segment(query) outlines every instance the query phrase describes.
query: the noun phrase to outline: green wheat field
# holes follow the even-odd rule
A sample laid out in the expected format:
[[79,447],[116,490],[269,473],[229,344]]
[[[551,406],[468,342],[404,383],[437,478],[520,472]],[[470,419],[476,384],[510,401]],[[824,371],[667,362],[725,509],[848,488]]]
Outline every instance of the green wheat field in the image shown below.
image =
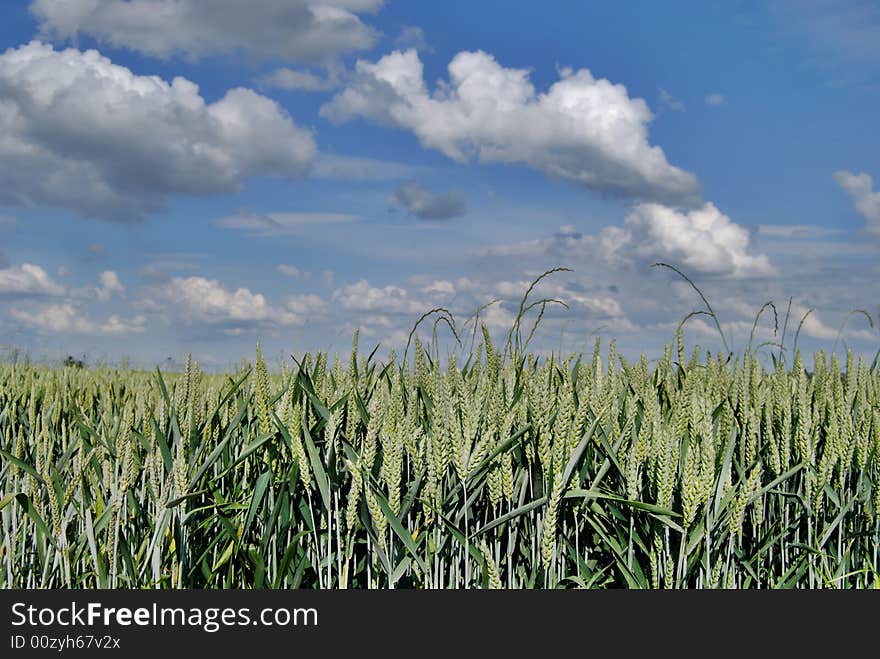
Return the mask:
[[350,357],[304,354],[270,373],[257,345],[254,362],[225,375],[202,373],[190,358],[183,373],[9,364],[0,365],[1,519],[0,587],[18,588],[876,588],[880,582],[880,367],[852,355],[815,353],[809,370],[798,350],[773,352],[770,367],[750,348],[740,355],[685,352],[681,326],[660,360],[627,362],[611,342],[588,355],[540,356],[530,353],[519,323],[530,308],[542,311],[548,300],[527,304],[528,292],[505,345],[494,345],[484,326],[458,341],[470,349],[443,354],[435,341],[438,325],[456,326],[446,310],[433,310],[420,320],[434,319],[435,336],[428,346],[415,337],[402,353],[382,359],[357,353],[357,334]]

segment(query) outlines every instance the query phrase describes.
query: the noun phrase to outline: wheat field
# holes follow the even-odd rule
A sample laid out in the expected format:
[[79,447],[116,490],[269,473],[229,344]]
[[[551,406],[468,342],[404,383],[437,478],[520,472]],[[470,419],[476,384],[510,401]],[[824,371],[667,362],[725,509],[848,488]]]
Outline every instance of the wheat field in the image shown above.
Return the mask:
[[255,362],[226,375],[204,375],[193,360],[179,373],[5,364],[0,369],[0,405],[2,542],[0,585],[6,588],[534,588],[587,587],[674,588],[877,587],[880,522],[880,375],[877,365],[818,352],[808,372],[798,351],[789,367],[766,368],[753,353],[734,361],[670,343],[660,361],[627,363],[612,344],[588,357],[546,357],[495,347],[487,332],[463,364],[415,340],[405,359],[359,355],[356,341],[349,360],[308,354],[271,374],[257,346]]

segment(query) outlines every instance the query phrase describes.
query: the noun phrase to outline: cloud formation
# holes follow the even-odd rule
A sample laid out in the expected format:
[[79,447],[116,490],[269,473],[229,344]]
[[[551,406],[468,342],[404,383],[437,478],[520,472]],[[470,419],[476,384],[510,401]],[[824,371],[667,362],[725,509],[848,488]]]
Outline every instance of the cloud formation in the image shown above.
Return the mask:
[[697,177],[668,163],[662,149],[648,143],[648,126],[653,116],[644,100],[630,98],[625,86],[594,77],[588,70],[560,69],[560,79],[545,92],[539,93],[529,80],[529,71],[502,67],[492,56],[482,51],[457,53],[448,66],[449,82],[441,82],[432,94],[425,85],[421,60],[416,50],[396,51],[373,63],[359,59],[353,79],[321,111],[322,116],[339,123],[358,117],[412,131],[425,148],[436,149],[459,163],[475,159],[485,163],[522,163],[545,174],[595,190],[644,201],[656,201],[678,205],[692,205],[700,198]]
[[771,238],[813,240],[827,238],[840,233],[840,230],[814,225],[758,225],[757,230],[759,235],[766,236]]
[[306,91],[311,92],[332,90],[338,86],[338,78],[331,72],[325,79],[309,71],[295,70],[284,66],[260,77],[258,81],[260,85],[289,91]]
[[686,108],[684,103],[676,98],[664,88],[660,88],[659,93],[662,107],[664,107],[674,111],[684,112]]
[[278,264],[277,270],[283,274],[296,280],[306,277],[309,274],[304,272],[301,269],[295,266],[287,264]]
[[323,315],[327,302],[316,295],[291,296],[281,305],[273,306],[264,295],[243,287],[233,290],[224,286],[219,280],[196,276],[186,277],[175,277],[155,290],[147,305],[150,310],[172,315],[173,319],[192,325],[211,325],[234,332],[238,330],[281,326],[302,325],[311,318]]
[[865,229],[868,233],[880,236],[880,191],[874,192],[872,177],[866,173],[855,174],[844,170],[837,170],[833,175],[839,186],[849,195],[857,211],[866,221]]
[[692,273],[737,279],[767,276],[776,272],[766,254],[752,254],[750,247],[750,236],[748,230],[734,222],[710,202],[689,212],[656,204],[636,204],[621,226],[607,226],[595,234],[584,234],[571,225],[562,226],[552,238],[495,246],[482,251],[486,255],[507,257],[545,255],[602,262],[605,267],[620,270],[654,261],[668,261]]
[[217,219],[214,223],[219,228],[244,230],[259,236],[275,236],[295,233],[305,227],[317,225],[355,222],[359,220],[359,216],[339,213],[273,213],[265,214],[243,211],[236,215],[228,216]]
[[749,255],[749,233],[716,208],[713,203],[707,203],[702,207],[685,213],[659,204],[638,204],[626,219],[623,231],[610,236],[612,242],[618,241],[621,247],[631,249],[641,257],[672,260],[687,269],[704,274],[722,275],[736,278],[772,275],[774,271],[766,255]]
[[338,288],[332,294],[331,300],[347,311],[368,312],[376,312],[390,314],[418,314],[426,311],[425,301],[411,297],[406,289],[399,286],[390,285],[382,287],[372,287],[366,279],[360,279],[358,282]]
[[448,219],[460,216],[465,213],[465,203],[463,194],[459,191],[453,190],[440,194],[436,194],[414,181],[409,181],[400,184],[388,198],[390,204],[401,207],[411,214],[421,219],[432,220]]
[[121,282],[116,272],[107,270],[102,272],[99,277],[99,286],[94,289],[99,301],[106,302],[110,300],[114,295],[123,296],[125,292],[125,288]]
[[216,53],[228,54],[241,53],[260,58],[299,61],[315,61],[372,46],[377,36],[376,31],[361,21],[359,14],[377,11],[384,0],[223,0],[48,0],[32,0],[30,10],[45,35],[72,40],[79,34],[87,34],[114,47],[127,48],[149,55],[164,58],[181,53],[193,59]]
[[18,321],[41,332],[70,334],[71,333],[101,335],[119,335],[144,332],[146,319],[144,315],[139,315],[129,320],[125,320],[114,314],[108,317],[105,321],[99,322],[90,319],[71,303],[45,305],[33,311],[11,309],[11,316]]
[[404,178],[412,175],[418,168],[412,165],[372,158],[321,153],[317,157],[310,171],[311,177],[317,179],[367,181],[387,180]]
[[64,287],[55,282],[42,267],[28,262],[21,265],[0,269],[0,295],[31,296],[57,296],[64,294]]
[[311,132],[298,127],[276,102],[245,88],[233,88],[213,104],[200,97],[198,85],[178,76],[170,84],[157,76],[138,76],[95,51],[57,50],[37,41],[0,54],[0,203],[18,206],[46,205],[70,209],[84,216],[117,221],[134,221],[160,209],[170,195],[198,195],[236,191],[247,177],[266,175],[297,177],[305,174],[317,151]]
[[430,45],[427,40],[423,29],[417,26],[404,25],[394,40],[394,48],[401,50],[405,50],[412,49],[423,52],[434,52],[434,50]]

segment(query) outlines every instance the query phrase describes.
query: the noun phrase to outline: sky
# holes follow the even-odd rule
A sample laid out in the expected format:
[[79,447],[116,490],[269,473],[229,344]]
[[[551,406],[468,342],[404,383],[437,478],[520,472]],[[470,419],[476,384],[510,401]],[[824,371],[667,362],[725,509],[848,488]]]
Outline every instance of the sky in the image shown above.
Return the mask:
[[[530,300],[551,299],[530,347],[538,351],[589,352],[598,336],[631,357],[656,357],[687,313],[705,308],[693,288],[659,261],[675,266],[698,286],[717,314],[731,349],[761,344],[765,358],[784,337],[788,349],[800,323],[799,346],[808,351],[851,349],[871,357],[880,345],[880,6],[873,0],[674,2],[431,3],[373,0],[7,0],[0,23],[0,354],[52,361],[69,354],[92,363],[173,364],[190,352],[206,368],[224,369],[253,354],[256,343],[277,359],[311,350],[346,353],[357,328],[362,349],[404,347],[413,324],[432,307],[449,309],[464,337],[474,329],[474,312],[499,341],[507,335],[529,283],[549,269],[567,267],[540,280]],[[685,345],[717,351],[722,343],[711,319],[698,314],[684,325]]]

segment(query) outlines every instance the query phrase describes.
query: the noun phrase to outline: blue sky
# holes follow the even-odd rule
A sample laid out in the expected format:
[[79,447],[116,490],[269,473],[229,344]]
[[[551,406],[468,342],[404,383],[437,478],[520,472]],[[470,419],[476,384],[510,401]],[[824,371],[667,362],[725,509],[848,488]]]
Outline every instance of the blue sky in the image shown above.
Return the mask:
[[[481,316],[498,337],[506,333],[524,289],[540,272],[561,265],[574,270],[547,278],[535,292],[570,306],[549,309],[534,348],[589,350],[597,332],[631,354],[657,354],[685,313],[700,306],[692,290],[670,274],[650,267],[656,260],[675,264],[696,281],[714,305],[735,345],[745,347],[757,309],[772,299],[783,315],[791,297],[793,325],[811,308],[800,337],[807,349],[845,344],[871,356],[877,350],[880,234],[880,5],[863,1],[505,3],[423,3],[370,0],[259,0],[252,3],[144,0],[36,0],[5,3],[0,35],[0,346],[50,360],[66,354],[149,365],[192,352],[205,366],[222,368],[251,353],[258,340],[269,355],[314,349],[345,350],[356,327],[365,343],[401,346],[418,315],[434,306],[449,307],[461,324],[477,307],[498,298]],[[699,318],[687,323],[687,343],[717,348],[718,336]],[[756,333],[761,341],[778,340],[766,315]],[[864,307],[876,322],[854,315],[837,337],[848,311]]]

